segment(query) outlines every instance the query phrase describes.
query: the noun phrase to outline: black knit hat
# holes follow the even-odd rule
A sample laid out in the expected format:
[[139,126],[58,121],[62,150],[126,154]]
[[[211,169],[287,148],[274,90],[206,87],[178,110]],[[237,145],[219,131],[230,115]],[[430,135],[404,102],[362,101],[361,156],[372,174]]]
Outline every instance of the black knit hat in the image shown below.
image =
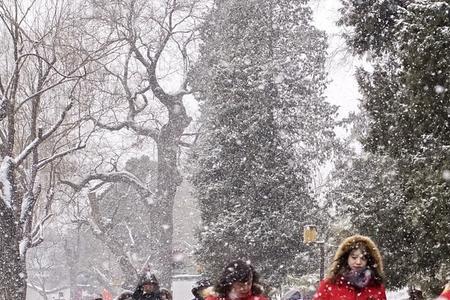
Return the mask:
[[254,273],[254,269],[249,263],[242,260],[236,260],[229,263],[224,270],[220,279],[219,282],[224,285],[231,285],[235,282],[245,282],[253,278]]
[[197,281],[193,284],[192,293],[195,297],[200,297],[199,292],[204,289],[210,287],[212,284],[210,280],[206,278],[203,278]]
[[258,295],[262,294],[262,290],[259,284],[259,275],[254,269],[250,262],[239,259],[229,263],[223,270],[221,275],[216,283],[214,287],[214,291],[221,297],[226,297],[231,290],[233,283],[238,282],[242,283],[252,281],[252,292],[254,295]]

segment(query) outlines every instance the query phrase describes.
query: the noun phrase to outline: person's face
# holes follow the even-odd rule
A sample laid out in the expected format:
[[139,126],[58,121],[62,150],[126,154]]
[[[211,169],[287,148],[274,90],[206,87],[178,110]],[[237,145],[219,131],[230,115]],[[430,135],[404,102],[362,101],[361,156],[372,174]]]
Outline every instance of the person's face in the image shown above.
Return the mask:
[[201,289],[198,291],[198,293],[202,299],[206,298],[207,294],[207,292],[208,292],[206,287]]
[[166,293],[162,293],[161,295],[161,299],[164,300],[169,300],[169,298],[167,294]]
[[150,293],[155,291],[156,289],[156,285],[152,283],[145,283],[143,286],[143,292],[146,293]]
[[236,295],[240,298],[242,298],[250,294],[250,293],[252,286],[252,279],[251,277],[248,281],[244,282],[235,282],[233,283],[231,288],[231,292]]
[[365,255],[365,253],[363,253],[361,249],[356,249],[351,251],[347,261],[348,263],[349,268],[353,271],[359,271],[363,269],[367,266],[367,259]]

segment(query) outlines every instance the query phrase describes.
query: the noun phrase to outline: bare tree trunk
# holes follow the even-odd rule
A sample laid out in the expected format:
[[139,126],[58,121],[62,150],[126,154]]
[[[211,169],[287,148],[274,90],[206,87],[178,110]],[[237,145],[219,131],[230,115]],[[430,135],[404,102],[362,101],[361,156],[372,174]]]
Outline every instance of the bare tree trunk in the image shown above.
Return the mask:
[[[42,1],[32,1],[26,4],[16,0],[11,1],[0,1],[0,37],[9,50],[1,52],[2,75],[0,81],[0,238],[0,299],[17,300],[25,300],[27,291],[27,279],[26,260],[27,250],[40,244],[43,240],[43,223],[51,217],[50,207],[53,197],[44,198],[41,194],[42,184],[37,176],[46,166],[72,152],[83,148],[81,135],[77,134],[78,145],[73,145],[74,140],[66,139],[66,144],[54,136],[67,137],[73,130],[72,125],[67,127],[62,124],[70,119],[71,124],[81,126],[82,120],[67,115],[74,102],[73,95],[81,79],[85,77],[88,64],[98,56],[89,54],[85,58],[77,57],[80,61],[70,59],[70,51],[60,46],[68,44],[70,31],[64,31],[71,26],[60,24],[67,16],[59,4],[47,5],[48,16],[39,15]],[[35,16],[41,19],[47,19],[48,23],[42,22],[42,28],[30,29],[26,22],[34,23],[30,16]],[[36,203],[40,200],[47,202],[46,208],[42,213],[37,211]],[[56,108],[55,112],[60,112],[59,117],[50,116],[53,110],[47,111],[48,107]],[[58,90],[64,86],[71,90]],[[38,156],[40,148],[42,156]],[[61,98],[60,102],[54,101]]]
[[20,257],[19,249],[18,247],[19,243],[17,239],[18,235],[17,231],[17,227],[13,225],[15,220],[12,211],[7,212],[5,211],[0,218],[0,274],[1,281],[0,288],[0,300],[25,300],[26,296],[26,271],[24,259]]
[[[120,121],[116,119],[101,123],[100,118],[91,117],[96,125],[102,128],[114,131],[126,128],[140,135],[149,137],[156,143],[158,152],[158,170],[154,209],[149,216],[154,232],[152,238],[157,246],[149,252],[149,263],[153,266],[162,286],[167,287],[171,286],[173,263],[172,255],[173,225],[173,210],[175,194],[182,181],[177,165],[179,146],[187,144],[180,141],[184,131],[191,122],[191,118],[187,116],[182,99],[188,92],[187,87],[188,45],[195,39],[197,22],[189,22],[196,19],[195,12],[200,2],[193,0],[186,1],[171,0],[160,3],[164,10],[163,15],[155,14],[151,2],[141,2],[135,1],[123,5],[123,19],[128,21],[121,25],[117,18],[111,19],[105,18],[108,24],[114,28],[124,26],[128,30],[119,32],[118,36],[128,43],[122,71],[114,73],[112,68],[106,68],[107,72],[115,79],[119,78],[123,93],[123,99],[128,106],[128,113],[125,120]],[[177,62],[180,71],[185,72],[178,92],[167,93],[160,84],[158,80],[170,74],[157,74],[157,65],[161,65],[162,58],[174,49],[179,52],[181,60]],[[157,110],[153,111],[152,101],[164,106],[164,114]],[[151,116],[149,122],[143,125],[139,118],[147,118]],[[142,22],[142,17],[148,18],[148,14],[153,15],[148,21]],[[107,17],[113,15],[105,8],[104,12]],[[144,69],[146,73],[136,77],[129,75],[142,73]],[[137,61],[140,68],[134,68]],[[96,7],[103,11],[104,7]],[[136,86],[133,81],[140,83]],[[151,120],[155,116],[155,123]],[[150,98],[148,91],[152,94]],[[161,123],[165,123],[161,128]],[[166,111],[168,116],[166,120]]]
[[182,179],[177,166],[177,157],[180,140],[185,128],[189,125],[191,118],[187,116],[185,109],[181,101],[182,96],[178,96],[169,109],[169,121],[162,127],[158,141],[158,162],[157,197],[156,215],[158,218],[156,226],[158,240],[157,247],[157,267],[161,274],[160,282],[162,286],[171,287],[171,278],[173,267],[173,247],[172,243],[173,239],[173,211],[174,201],[177,189],[181,183]]
[[121,270],[124,275],[124,279],[122,287],[126,289],[130,289],[130,287],[134,287],[136,284],[137,275],[136,270],[124,252],[122,243],[114,239],[114,235],[109,237],[102,236],[99,237],[108,248],[118,259],[118,263]]

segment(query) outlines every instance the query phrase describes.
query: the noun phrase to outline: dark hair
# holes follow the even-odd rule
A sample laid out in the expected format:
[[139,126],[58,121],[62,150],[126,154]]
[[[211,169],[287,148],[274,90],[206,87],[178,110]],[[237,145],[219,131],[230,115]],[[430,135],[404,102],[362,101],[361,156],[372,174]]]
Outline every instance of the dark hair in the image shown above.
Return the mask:
[[238,282],[247,282],[252,278],[252,286],[251,290],[253,295],[261,295],[262,291],[259,285],[259,276],[256,272],[251,264],[239,259],[231,262],[225,267],[218,281],[215,285],[215,292],[221,297],[226,297],[231,290],[233,283]]
[[[166,296],[166,299],[171,300],[172,300],[173,296],[172,298],[172,293],[167,289],[163,288],[161,289],[160,290],[160,294],[161,296],[164,295]],[[162,297],[161,298],[162,300]]]
[[201,298],[200,295],[200,291],[211,286],[212,286],[212,284],[210,280],[206,278],[202,278],[195,282],[191,291],[193,295],[197,298]]
[[139,285],[142,286],[146,284],[153,284],[157,286],[159,289],[159,283],[155,275],[154,274],[150,274],[146,273],[148,274],[144,274],[141,276]]
[[423,300],[425,299],[421,290],[416,288],[412,286],[411,285],[408,289],[409,300]]
[[337,269],[333,273],[332,281],[334,282],[339,279],[342,275],[350,270],[348,263],[348,259],[352,251],[359,250],[363,253],[364,257],[367,261],[367,266],[373,273],[373,282],[378,285],[384,282],[383,277],[378,273],[378,269],[376,267],[377,262],[369,250],[368,245],[362,241],[358,241],[352,244],[337,260]]
[[128,291],[126,291],[122,292],[118,297],[117,300],[123,300],[132,299],[132,297],[133,293]]

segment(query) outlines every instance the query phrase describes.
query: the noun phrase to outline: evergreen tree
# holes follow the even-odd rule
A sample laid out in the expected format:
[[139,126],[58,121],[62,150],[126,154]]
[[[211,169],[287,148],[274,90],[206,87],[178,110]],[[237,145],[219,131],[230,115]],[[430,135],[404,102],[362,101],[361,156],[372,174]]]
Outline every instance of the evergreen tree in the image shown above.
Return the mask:
[[[371,202],[371,207],[366,206],[352,215],[354,223],[362,232],[376,236],[385,252],[388,263],[387,278],[392,286],[399,287],[405,284],[408,279],[421,281],[424,286],[429,286],[432,281],[438,284],[439,272],[450,264],[450,224],[448,216],[450,212],[449,181],[446,175],[450,167],[450,125],[449,68],[450,54],[448,50],[450,45],[450,6],[449,2],[425,0],[393,1],[373,0],[377,5],[367,6],[366,1],[345,1],[341,23],[355,28],[348,40],[355,52],[372,54],[374,70],[370,72],[362,70],[358,71],[358,80],[362,94],[362,108],[369,116],[369,129],[362,141],[365,149],[374,155],[370,158],[385,157],[395,167],[392,179],[383,183],[383,190],[390,191],[383,196],[366,199]],[[380,16],[378,22],[385,24],[383,33],[370,22],[372,16]],[[362,195],[369,196],[367,188]],[[382,11],[381,7],[388,8]]]
[[326,43],[324,34],[311,26],[311,12],[306,1],[248,1],[229,0],[217,1],[202,31],[204,42],[199,60],[191,75],[192,85],[201,104],[203,128],[194,157],[196,167],[193,181],[200,204],[203,227],[199,235],[198,259],[208,273],[216,274],[229,261],[236,258],[250,259],[270,283],[280,283],[287,273],[305,272],[307,267],[305,249],[301,239],[301,231],[305,223],[314,222],[320,224],[315,200],[311,196],[311,176],[314,163],[325,160],[333,142],[333,115],[336,109],[324,101],[322,94],[325,87],[325,76],[324,67]]

